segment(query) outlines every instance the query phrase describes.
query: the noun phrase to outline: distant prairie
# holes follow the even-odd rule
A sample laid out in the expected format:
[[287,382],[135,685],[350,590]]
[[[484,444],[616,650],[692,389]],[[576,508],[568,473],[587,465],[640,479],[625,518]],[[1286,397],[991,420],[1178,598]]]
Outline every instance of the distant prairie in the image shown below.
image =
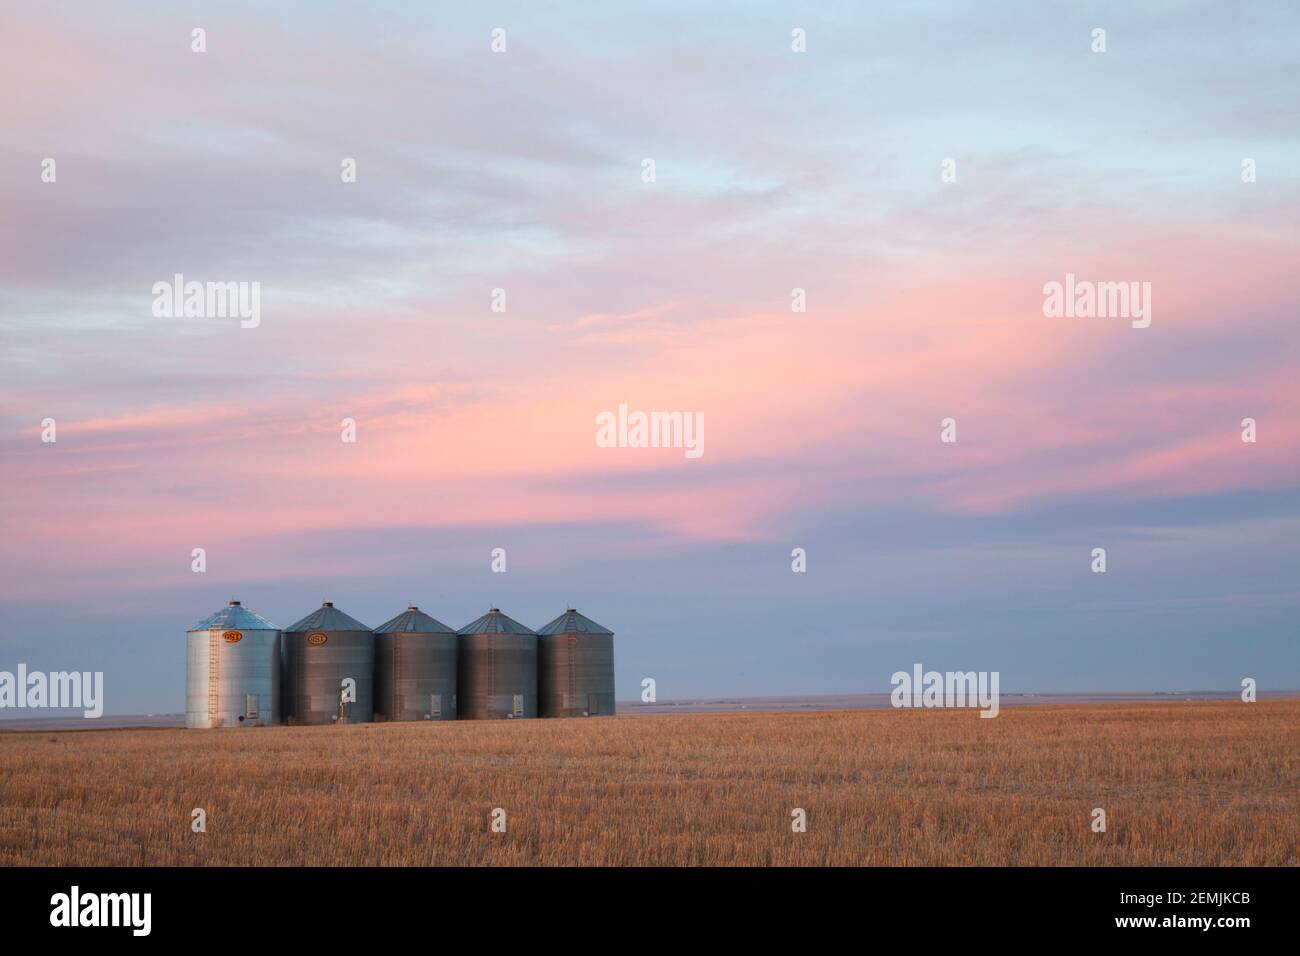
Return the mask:
[[[617,701],[617,716],[657,714],[721,713],[887,709],[892,707],[890,693],[822,695],[716,696],[707,697],[664,699],[649,703],[638,700]],[[93,720],[67,711],[49,710],[36,717],[26,716],[31,711],[12,710],[0,714],[0,733],[55,730],[73,730],[90,731],[107,729],[185,727],[185,713],[133,714],[106,714]],[[1105,703],[1228,701],[1240,700],[1241,689],[1163,691],[1044,693],[1001,693],[999,707]],[[1298,690],[1260,690],[1258,700],[1282,700],[1300,697]]]
[[[990,720],[970,710],[773,712],[582,719],[192,731],[160,729],[0,734],[0,864],[69,865],[1295,865],[1300,863],[1300,699],[1240,701],[1017,706]],[[195,808],[206,812],[206,833],[190,829]],[[504,811],[505,833],[491,830],[494,810]],[[1105,832],[1093,831],[1097,809],[1105,811]],[[801,810],[807,832],[792,831]]]

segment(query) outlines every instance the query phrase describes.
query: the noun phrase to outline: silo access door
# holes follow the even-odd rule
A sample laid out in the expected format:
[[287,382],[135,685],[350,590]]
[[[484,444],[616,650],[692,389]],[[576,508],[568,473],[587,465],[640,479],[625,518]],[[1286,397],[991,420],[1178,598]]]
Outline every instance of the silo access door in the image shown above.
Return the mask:
[[431,694],[429,697],[429,714],[432,718],[437,719],[441,718],[442,714],[442,695],[438,694]]

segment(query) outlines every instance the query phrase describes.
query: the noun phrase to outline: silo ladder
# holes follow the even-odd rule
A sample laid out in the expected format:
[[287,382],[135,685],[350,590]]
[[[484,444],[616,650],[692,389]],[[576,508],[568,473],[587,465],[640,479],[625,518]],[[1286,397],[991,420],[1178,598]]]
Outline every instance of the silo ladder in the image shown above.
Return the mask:
[[209,726],[218,726],[219,691],[219,636],[213,631],[209,638],[208,704]]

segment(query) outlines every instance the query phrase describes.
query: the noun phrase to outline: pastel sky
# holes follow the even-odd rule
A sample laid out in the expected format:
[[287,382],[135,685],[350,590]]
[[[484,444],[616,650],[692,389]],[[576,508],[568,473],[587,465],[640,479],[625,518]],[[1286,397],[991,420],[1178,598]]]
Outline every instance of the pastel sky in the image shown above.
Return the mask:
[[[1300,10],[1294,3],[838,3],[374,4],[150,3],[75,7],[7,0],[0,14],[0,668],[104,670],[110,714],[182,709],[185,628],[235,597],[285,627],[327,599],[373,627],[413,602],[456,627],[494,605],[535,628],[572,604],[616,632],[618,696],[629,699],[651,675],[661,696],[885,692],[896,669],[1000,670],[1003,691],[1235,689],[1249,675],[1264,689],[1300,688]],[[155,318],[151,286],[178,273],[197,281],[260,282],[261,326],[247,330],[232,318]],[[1044,318],[1043,286],[1065,278],[1151,283],[1152,325],[1136,330],[1126,318]],[[596,447],[595,416],[618,407],[703,413],[706,451]],[[1107,548],[1107,574],[1089,571],[1094,547]],[[508,572],[491,573],[491,549],[506,548]],[[807,549],[807,573],[791,573],[791,549]],[[341,419],[356,419],[357,443],[340,441]],[[191,572],[193,548],[207,549],[207,573]],[[945,417],[957,420],[957,443],[939,441]],[[357,183],[340,181],[343,158],[356,159]],[[206,29],[207,52],[191,52],[192,28]],[[792,29],[806,30],[807,53],[791,51]],[[792,289],[806,289],[807,312],[791,311]],[[1257,420],[1258,441],[1240,440],[1245,417]],[[492,29],[505,29],[507,52],[491,52]],[[57,421],[57,442],[41,441],[43,419]],[[57,160],[56,182],[41,181],[43,159]]]

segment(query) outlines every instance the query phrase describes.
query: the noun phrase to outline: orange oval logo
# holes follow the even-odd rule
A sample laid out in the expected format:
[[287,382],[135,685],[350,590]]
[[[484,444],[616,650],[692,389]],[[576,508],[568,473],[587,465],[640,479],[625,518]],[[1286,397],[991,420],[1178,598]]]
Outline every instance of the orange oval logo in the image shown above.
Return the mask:
[[310,644],[315,645],[322,645],[326,643],[328,639],[326,633],[314,632],[309,634],[307,639]]
[[233,644],[239,642],[243,636],[240,631],[224,631],[222,635],[224,641],[229,644]]

